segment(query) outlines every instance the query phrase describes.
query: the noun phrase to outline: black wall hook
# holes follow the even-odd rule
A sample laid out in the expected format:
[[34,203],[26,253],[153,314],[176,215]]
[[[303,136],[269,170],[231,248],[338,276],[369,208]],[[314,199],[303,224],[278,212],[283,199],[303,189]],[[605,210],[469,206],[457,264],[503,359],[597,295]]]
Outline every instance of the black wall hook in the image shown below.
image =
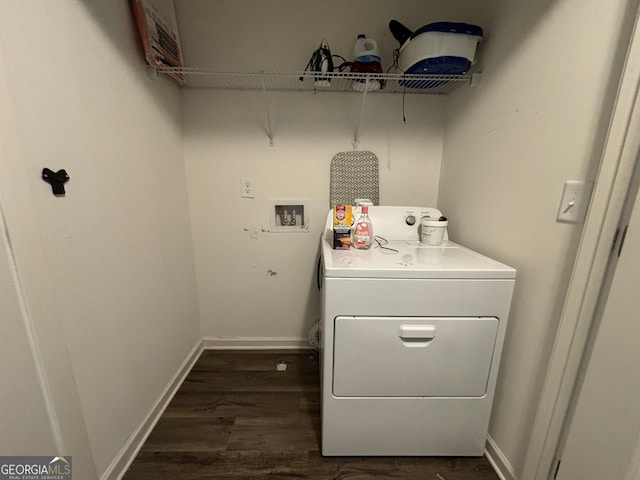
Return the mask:
[[70,177],[64,169],[59,170],[55,172],[45,167],[42,171],[42,178],[45,182],[49,183],[52,187],[53,194],[57,196],[65,196],[65,191],[64,184],[68,181]]

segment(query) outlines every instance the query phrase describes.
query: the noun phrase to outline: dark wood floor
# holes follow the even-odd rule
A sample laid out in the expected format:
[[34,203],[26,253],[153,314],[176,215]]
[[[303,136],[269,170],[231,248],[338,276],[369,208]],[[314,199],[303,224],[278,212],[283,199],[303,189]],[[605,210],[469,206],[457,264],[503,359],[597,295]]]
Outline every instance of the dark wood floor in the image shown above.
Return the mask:
[[[319,373],[316,355],[309,352],[275,351],[205,351],[197,362],[156,426],[125,476],[123,480],[202,479],[348,479],[353,480],[378,479],[497,480],[497,476],[485,458],[415,457],[324,457],[319,453],[320,437]],[[286,370],[277,370],[280,364],[286,364]]]

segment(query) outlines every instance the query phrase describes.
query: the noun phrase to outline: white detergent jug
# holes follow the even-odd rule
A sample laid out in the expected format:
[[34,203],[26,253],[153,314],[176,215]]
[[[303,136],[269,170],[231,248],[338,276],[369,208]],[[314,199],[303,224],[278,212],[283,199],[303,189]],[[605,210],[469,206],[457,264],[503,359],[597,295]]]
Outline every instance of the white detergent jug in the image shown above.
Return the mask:
[[380,56],[377,41],[371,38],[366,38],[366,34],[359,34],[354,46],[353,55],[354,60],[360,62],[380,62]]

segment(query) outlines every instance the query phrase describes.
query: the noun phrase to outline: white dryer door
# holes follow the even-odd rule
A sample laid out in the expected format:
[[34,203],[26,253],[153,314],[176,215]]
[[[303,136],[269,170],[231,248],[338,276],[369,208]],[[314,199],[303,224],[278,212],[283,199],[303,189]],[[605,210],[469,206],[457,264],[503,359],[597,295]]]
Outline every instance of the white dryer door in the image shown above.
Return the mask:
[[494,317],[370,317],[340,316],[335,318],[334,346],[333,395],[340,397],[480,397],[485,395],[492,362],[499,321]]

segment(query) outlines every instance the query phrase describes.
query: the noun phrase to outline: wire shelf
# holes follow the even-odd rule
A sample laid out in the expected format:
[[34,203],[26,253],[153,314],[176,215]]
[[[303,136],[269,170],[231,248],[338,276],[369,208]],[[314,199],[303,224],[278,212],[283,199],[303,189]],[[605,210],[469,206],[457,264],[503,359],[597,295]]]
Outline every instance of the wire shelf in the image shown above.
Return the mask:
[[185,79],[187,88],[197,88],[241,90],[297,91],[302,92],[362,92],[366,90],[367,94],[391,94],[395,93],[414,94],[447,95],[457,88],[471,83],[472,75],[443,75],[356,73],[328,72],[272,72],[268,71],[248,72],[224,72],[201,68],[155,67],[157,73]]

